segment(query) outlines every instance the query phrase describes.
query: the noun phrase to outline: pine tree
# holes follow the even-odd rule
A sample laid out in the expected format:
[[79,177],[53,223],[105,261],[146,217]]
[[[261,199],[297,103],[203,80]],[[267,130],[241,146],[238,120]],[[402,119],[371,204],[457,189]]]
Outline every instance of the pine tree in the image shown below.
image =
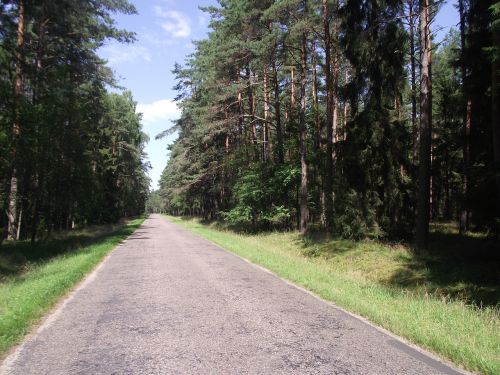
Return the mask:
[[7,217],[8,215],[8,239],[13,240],[17,238],[17,224],[18,218],[17,214],[18,196],[18,173],[17,160],[18,146],[21,129],[21,118],[23,87],[23,57],[25,26],[25,0],[19,0],[17,6],[17,36],[15,58],[15,64],[14,115],[12,128],[11,147],[11,155],[12,167],[11,171],[9,199]]
[[[114,84],[111,72],[95,52],[109,38],[125,42],[133,41],[133,34],[116,28],[112,15],[117,12],[135,13],[134,7],[126,1],[79,1],[67,0],[63,2],[20,0],[2,2],[0,45],[0,79],[2,96],[6,99],[0,106],[0,134],[8,136],[7,141],[0,139],[1,152],[5,157],[0,163],[2,191],[10,191],[9,196],[1,196],[6,216],[0,216],[0,223],[7,228],[9,239],[32,237],[33,241],[41,235],[49,235],[53,230],[70,229],[76,224],[99,223],[142,212],[147,191],[143,148],[144,138],[138,127],[128,129],[130,135],[139,137],[120,144],[106,144],[103,139],[107,136],[98,128],[104,117],[113,115],[105,85]],[[126,165],[128,180],[122,173],[117,181],[134,189],[134,193],[122,188],[119,195],[111,194],[111,200],[115,199],[114,214],[105,213],[106,189],[111,179],[117,185],[116,176],[110,176],[98,170],[104,161],[103,156],[115,147],[129,147],[127,152],[121,151],[124,157],[119,166]],[[122,112],[127,116],[136,116],[131,105]],[[119,126],[126,126],[126,118],[119,118]],[[137,152],[131,152],[132,145]]]
[[[181,66],[175,67],[182,116],[173,129],[179,130],[179,139],[170,147],[171,157],[162,175],[159,193],[166,208],[173,213],[197,214],[205,218],[222,220],[241,229],[297,228],[304,233],[318,224],[328,229],[335,235],[354,238],[372,237],[410,240],[415,227],[414,211],[417,207],[417,248],[427,246],[431,208],[433,219],[459,219],[460,183],[467,170],[460,166],[461,141],[458,133],[463,97],[464,77],[460,78],[460,63],[466,63],[467,91],[471,101],[470,161],[468,187],[468,217],[476,227],[494,227],[494,215],[483,199],[493,190],[493,151],[479,146],[491,132],[491,102],[479,98],[490,91],[492,78],[483,73],[491,70],[491,60],[486,52],[491,46],[490,16],[482,2],[470,1],[465,8],[465,47],[461,47],[456,34],[451,33],[436,52],[436,74],[431,69],[432,50],[430,28],[431,15],[440,2],[399,0],[356,1],[308,0],[266,1],[230,0],[206,9],[212,15],[211,32],[207,39],[196,43],[196,52]],[[417,106],[417,84],[421,86],[421,106]],[[420,51],[422,58],[419,67],[417,55]],[[431,95],[434,81],[436,96]],[[434,168],[431,172],[431,149]],[[421,31],[417,30],[419,16]]]
[[431,76],[432,52],[431,32],[430,28],[431,22],[431,7],[430,0],[421,0],[419,9],[420,15],[421,62],[421,80],[420,103],[420,129],[419,140],[420,144],[419,161],[418,193],[417,204],[416,237],[416,245],[418,249],[425,249],[428,245],[430,213],[430,187],[431,165],[431,145],[432,123],[432,80]]

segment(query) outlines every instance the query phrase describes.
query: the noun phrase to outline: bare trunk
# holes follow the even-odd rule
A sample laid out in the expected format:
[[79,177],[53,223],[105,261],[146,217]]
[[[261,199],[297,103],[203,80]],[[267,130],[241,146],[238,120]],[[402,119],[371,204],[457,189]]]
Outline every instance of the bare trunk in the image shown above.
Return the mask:
[[[290,75],[291,86],[289,112],[285,114],[287,127],[288,131],[296,132],[292,128],[296,123],[296,114],[297,116],[296,107],[296,98],[295,75],[295,67],[291,65],[290,69],[291,77]],[[295,151],[293,148],[288,148],[287,151],[288,158],[289,160],[293,159]]]
[[337,129],[337,104],[336,91],[338,67],[336,61],[332,61],[332,35],[330,29],[330,9],[328,0],[323,0],[323,30],[325,41],[325,66],[326,100],[326,135],[327,141],[326,146],[325,201],[326,208],[325,213],[325,219],[327,228],[331,227],[333,220],[333,173],[335,153],[335,144]]
[[17,152],[18,142],[20,135],[21,128],[20,119],[22,101],[23,81],[22,56],[23,56],[22,50],[24,46],[24,0],[20,0],[18,7],[18,19],[17,42],[16,58],[15,81],[15,93],[14,91],[15,100],[14,119],[12,129],[12,147],[11,151],[13,167],[11,174],[7,216],[8,218],[8,229],[7,238],[13,240],[17,238],[17,206],[18,194],[17,159]]
[[470,142],[471,120],[472,102],[470,97],[468,88],[467,69],[465,61],[465,12],[463,0],[459,0],[458,3],[459,7],[460,23],[461,51],[461,69],[462,87],[464,99],[463,138],[463,165],[462,188],[462,197],[459,228],[462,235],[468,230],[469,224],[469,189],[470,153]]
[[[312,86],[311,90],[314,115],[314,148],[317,150],[322,148],[321,133],[321,126],[319,114],[318,84],[317,63],[317,54],[315,41],[313,42],[312,49]],[[327,228],[326,213],[326,202],[324,198],[325,194],[325,177],[323,172],[322,174],[322,164],[314,168],[314,174],[312,177],[312,181],[316,181],[318,177],[315,174],[319,174],[320,190],[320,222],[323,227]]]
[[450,159],[448,150],[445,151],[446,168],[444,188],[445,190],[445,197],[444,214],[447,220],[451,219],[450,200]]
[[262,133],[263,139],[263,161],[267,161],[269,157],[269,126],[268,122],[269,114],[269,109],[268,86],[268,75],[267,68],[268,67],[264,66],[263,79],[263,98],[264,114],[263,135]]
[[243,117],[242,100],[242,96],[240,90],[237,95],[238,99],[238,114],[239,112],[238,119],[238,131],[239,143],[243,142],[244,146],[245,146],[243,138]]
[[429,228],[430,212],[430,188],[431,166],[431,145],[432,123],[432,88],[431,73],[432,55],[431,51],[430,12],[430,7],[429,0],[420,0],[420,35],[422,48],[421,67],[420,117],[420,136],[419,177],[418,181],[419,185],[417,201],[416,242],[417,250],[426,249],[428,246]]
[[300,231],[302,234],[306,234],[308,229],[308,185],[306,150],[306,127],[305,118],[306,106],[307,58],[307,36],[305,30],[302,36],[301,55],[301,75],[300,88],[301,100],[299,124],[299,142],[301,166],[301,177],[300,200]]
[[414,13],[415,11],[414,6],[415,0],[408,0],[409,13],[410,51],[411,82],[411,118],[413,137],[413,162],[416,163],[418,156],[418,139],[417,116],[417,97],[416,93],[417,89],[416,70],[416,60],[415,53],[416,55],[415,40],[415,20]]
[[316,47],[315,42],[312,47],[312,97],[313,101],[314,121],[314,142],[315,148],[320,148],[321,139],[321,132],[319,114],[318,86],[317,67],[317,58]]
[[20,210],[19,214],[18,223],[17,227],[16,240],[19,240],[20,238],[21,231],[22,219],[23,213],[22,204]]
[[246,70],[246,74],[248,87],[247,89],[248,93],[248,102],[251,119],[251,140],[252,146],[256,155],[255,159],[258,160],[258,152],[256,148],[257,142],[257,135],[255,121],[255,102],[253,92],[252,82],[250,70],[247,66]]
[[9,202],[7,214],[8,220],[8,224],[7,239],[12,240],[16,239],[17,233],[17,205],[18,187],[17,170],[15,167],[12,169],[12,173],[10,183]]
[[[500,61],[497,55],[492,64],[492,131],[493,139],[494,161],[494,167],[496,190],[496,201],[497,213],[500,213],[500,116],[499,112],[500,108],[499,95],[499,87]],[[500,46],[500,33],[497,28],[494,28],[493,33],[493,46]]]
[[464,234],[469,228],[469,219],[470,215],[469,202],[469,192],[470,170],[470,136],[471,128],[472,106],[472,102],[470,97],[467,97],[465,105],[465,111],[463,131],[463,165],[462,188],[462,193],[463,195],[461,204],[460,223],[459,228],[460,234]]
[[[240,89],[239,88],[237,94],[238,108],[238,141],[239,145],[242,145],[246,150],[246,143],[244,139],[243,138],[243,119],[244,121],[243,111],[242,94]],[[238,67],[237,71],[237,75],[236,79],[238,84],[238,88],[241,84],[240,79],[240,70]]]
[[291,92],[290,107],[291,105],[290,112],[290,119],[294,118],[295,115],[296,103],[295,74],[295,67],[291,67]]
[[238,91],[238,107],[239,115],[238,119],[240,136],[240,142],[243,142],[246,157],[247,157],[248,160],[249,153],[248,148],[248,134],[247,129],[244,124],[244,111],[242,93],[241,91]]
[[[229,126],[228,129],[225,135],[225,143],[224,141],[225,153],[228,154],[229,152],[229,143],[230,145],[229,136]],[[226,123],[227,125],[228,119],[228,113],[226,109],[225,113],[225,117]]]
[[277,145],[278,149],[277,152],[278,158],[278,162],[280,165],[284,163],[284,154],[283,139],[283,135],[281,121],[281,110],[280,93],[278,77],[278,74],[275,61],[273,61],[274,81],[274,97],[275,117],[276,129]]
[[[343,107],[343,141],[347,140],[347,127],[348,109],[348,103],[349,102],[345,101]],[[345,82],[347,85],[349,78],[349,76],[348,67],[345,67]]]
[[[331,122],[332,136],[332,163],[334,167],[336,159],[336,150],[335,145],[338,140],[338,133],[337,129],[338,117],[338,113],[337,96],[336,89],[334,89],[333,103],[332,124]],[[334,88],[336,86],[337,76],[338,71],[335,63],[334,63],[332,75]]]
[[326,114],[327,142],[326,158],[325,189],[325,219],[327,227],[330,227],[333,219],[333,201],[332,197],[333,187],[333,143],[334,139],[333,130],[334,104],[334,92],[332,74],[331,51],[332,47],[330,25],[329,14],[330,12],[328,0],[323,0],[323,24],[324,32],[325,66],[325,74],[327,102]]

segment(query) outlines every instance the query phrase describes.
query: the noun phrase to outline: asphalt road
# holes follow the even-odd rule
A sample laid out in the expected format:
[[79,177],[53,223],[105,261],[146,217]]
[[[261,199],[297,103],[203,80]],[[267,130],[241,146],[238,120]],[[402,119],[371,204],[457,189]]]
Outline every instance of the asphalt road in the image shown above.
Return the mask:
[[0,370],[1,374],[233,374],[455,374],[461,373],[387,335],[370,325],[299,289],[161,218],[154,214],[131,236],[109,256],[96,272],[45,321],[39,329],[5,360]]

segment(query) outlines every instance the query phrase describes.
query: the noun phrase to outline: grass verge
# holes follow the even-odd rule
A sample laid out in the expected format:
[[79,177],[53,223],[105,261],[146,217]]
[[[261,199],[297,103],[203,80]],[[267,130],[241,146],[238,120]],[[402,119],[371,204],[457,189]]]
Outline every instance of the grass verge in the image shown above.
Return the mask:
[[90,228],[61,236],[45,243],[32,246],[28,243],[5,243],[0,248],[0,359],[4,357],[9,349],[21,340],[50,308],[101,261],[118,243],[131,234],[141,225],[144,219],[136,219],[120,225]]
[[[297,233],[291,232],[284,233],[240,234],[212,225],[203,225],[198,221],[168,217],[169,220],[219,245],[224,248],[268,269],[280,276],[348,310],[363,316],[378,325],[467,369],[493,375],[500,373],[500,311],[498,303],[499,286],[489,279],[477,280],[477,275],[482,272],[498,271],[498,263],[485,261],[483,270],[476,264],[472,271],[457,272],[459,265],[450,263],[448,273],[459,272],[455,277],[434,275],[439,271],[446,273],[446,264],[436,265],[437,260],[431,256],[427,258],[418,258],[402,245],[391,246],[369,241],[324,240],[304,239]],[[474,300],[474,290],[485,295],[488,303],[484,306]]]

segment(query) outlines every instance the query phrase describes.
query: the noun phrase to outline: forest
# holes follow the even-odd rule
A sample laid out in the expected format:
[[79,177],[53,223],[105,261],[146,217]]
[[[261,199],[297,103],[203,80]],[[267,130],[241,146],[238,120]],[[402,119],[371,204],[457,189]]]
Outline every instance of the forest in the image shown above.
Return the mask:
[[196,43],[196,51],[175,67],[177,98],[182,114],[172,127],[159,134],[159,138],[178,131],[178,139],[169,147],[170,159],[162,174],[159,190],[153,193],[152,205],[175,215],[191,215],[224,222],[233,227],[250,231],[298,228],[302,234],[319,229],[344,238],[369,238],[413,241],[419,250],[428,247],[429,222],[456,222],[461,232],[482,231],[498,237],[500,229],[500,125],[498,116],[500,3],[492,1],[457,0],[459,23],[439,43],[435,41],[435,16],[442,2],[429,0],[376,0],[370,1],[338,0],[219,0],[219,6],[203,8],[211,16],[209,37]]
[[117,14],[135,14],[135,7],[125,0],[106,1],[50,0],[0,0],[0,203],[2,210],[0,217],[1,234],[0,240],[28,239],[32,241],[45,238],[56,231],[94,224],[115,222],[121,218],[142,214],[149,187],[144,149],[148,137],[141,130],[141,116],[136,113],[136,105],[130,92],[121,90],[116,83],[111,70],[97,54],[98,47],[111,40],[127,43],[135,41],[134,34],[117,28],[113,16]]
[[[500,257],[500,123],[499,119],[500,1],[492,0],[75,0],[0,0],[0,373],[142,373],[229,372],[328,373],[463,373],[463,369],[489,375],[500,374]],[[450,4],[456,8],[456,25],[443,32],[437,19]],[[163,168],[156,191],[149,186]],[[121,64],[112,61],[113,51],[123,57]],[[196,10],[195,3],[211,3]]]

